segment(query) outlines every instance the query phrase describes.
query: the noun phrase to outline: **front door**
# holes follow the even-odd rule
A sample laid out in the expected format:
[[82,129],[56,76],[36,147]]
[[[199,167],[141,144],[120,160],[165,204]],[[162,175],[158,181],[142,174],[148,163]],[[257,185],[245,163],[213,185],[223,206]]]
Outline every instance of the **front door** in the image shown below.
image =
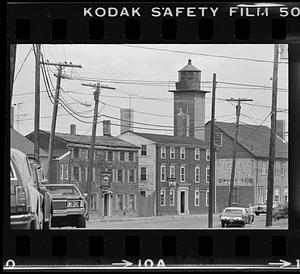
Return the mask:
[[185,212],[185,191],[180,191],[180,213],[184,214]]
[[104,203],[103,212],[104,210],[103,215],[105,216],[109,216],[109,194],[104,194]]

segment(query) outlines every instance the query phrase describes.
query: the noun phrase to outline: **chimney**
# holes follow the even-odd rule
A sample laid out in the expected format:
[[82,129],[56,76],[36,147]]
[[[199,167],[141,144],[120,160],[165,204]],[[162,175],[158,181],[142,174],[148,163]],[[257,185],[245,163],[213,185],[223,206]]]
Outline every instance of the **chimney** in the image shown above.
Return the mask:
[[128,130],[133,131],[133,109],[127,108],[124,108],[120,109],[121,122],[120,133],[121,134],[122,134]]
[[11,106],[11,110],[10,117],[11,118],[10,121],[11,128],[14,128],[14,108],[15,107]]
[[277,137],[278,135],[281,139],[285,140],[285,120],[277,120],[276,123],[276,131]]
[[72,135],[76,135],[76,125],[75,124],[71,124],[70,127],[70,134]]
[[111,121],[109,120],[103,120],[103,136],[111,136]]

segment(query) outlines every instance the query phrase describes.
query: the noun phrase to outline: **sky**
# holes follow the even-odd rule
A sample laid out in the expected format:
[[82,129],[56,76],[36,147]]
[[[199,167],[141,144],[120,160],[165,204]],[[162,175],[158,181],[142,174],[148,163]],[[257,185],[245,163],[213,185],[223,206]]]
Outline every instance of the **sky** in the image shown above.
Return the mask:
[[[90,135],[92,131],[93,99],[93,88],[81,85],[91,83],[116,88],[112,89],[100,88],[99,116],[96,135],[102,135],[102,120],[112,120],[112,136],[120,135],[120,108],[127,108],[131,107],[134,111],[134,131],[141,132],[164,134],[173,134],[173,93],[168,90],[175,90],[175,83],[178,79],[178,71],[184,67],[190,58],[194,66],[201,70],[202,89],[210,92],[206,94],[205,109],[205,122],[209,121],[211,113],[211,94],[213,73],[216,73],[217,84],[216,89],[216,121],[235,122],[235,103],[225,101],[230,98],[242,98],[253,99],[253,102],[242,103],[240,123],[270,126],[270,116],[272,92],[271,88],[272,84],[274,45],[246,44],[235,45],[225,44],[212,45],[206,44],[133,44],[114,44],[66,44],[52,45],[43,44],[41,48],[44,59],[53,62],[65,62],[83,66],[80,68],[65,68],[63,74],[73,79],[62,79],[60,95],[75,112],[80,112],[79,121],[68,114],[61,105],[59,107],[56,128],[56,132],[70,132],[70,124],[76,124],[76,133]],[[15,106],[15,117],[14,128],[24,135],[34,131],[34,113],[35,59],[31,44],[17,45],[15,73],[12,102]],[[278,80],[277,119],[283,119],[286,123],[286,131],[288,131],[288,60],[280,59],[278,71]],[[41,73],[41,111],[40,128],[50,131],[53,106],[48,97]],[[57,71],[56,66],[47,66],[51,80],[50,85],[53,91],[56,85],[56,79],[54,75]]]

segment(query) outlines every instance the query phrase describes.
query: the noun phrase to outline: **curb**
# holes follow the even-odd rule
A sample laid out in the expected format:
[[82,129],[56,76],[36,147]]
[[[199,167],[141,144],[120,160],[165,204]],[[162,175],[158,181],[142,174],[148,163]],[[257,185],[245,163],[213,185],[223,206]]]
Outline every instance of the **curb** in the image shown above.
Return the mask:
[[92,220],[86,221],[91,223],[96,222],[110,222],[129,221],[134,221],[151,220],[155,219],[157,220],[162,219],[166,220],[171,219],[182,219],[186,218],[193,219],[207,214],[200,215],[182,215],[184,216],[178,215],[173,215],[167,216],[169,215],[161,216],[153,216],[147,217],[123,218],[114,218],[108,219],[110,218]]

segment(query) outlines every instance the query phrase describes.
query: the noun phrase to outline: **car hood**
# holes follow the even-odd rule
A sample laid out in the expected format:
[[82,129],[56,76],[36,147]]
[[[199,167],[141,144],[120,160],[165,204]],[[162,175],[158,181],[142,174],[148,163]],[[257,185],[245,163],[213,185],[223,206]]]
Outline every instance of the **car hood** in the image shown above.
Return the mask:
[[57,200],[72,199],[83,199],[81,196],[77,195],[51,195],[53,200]]

